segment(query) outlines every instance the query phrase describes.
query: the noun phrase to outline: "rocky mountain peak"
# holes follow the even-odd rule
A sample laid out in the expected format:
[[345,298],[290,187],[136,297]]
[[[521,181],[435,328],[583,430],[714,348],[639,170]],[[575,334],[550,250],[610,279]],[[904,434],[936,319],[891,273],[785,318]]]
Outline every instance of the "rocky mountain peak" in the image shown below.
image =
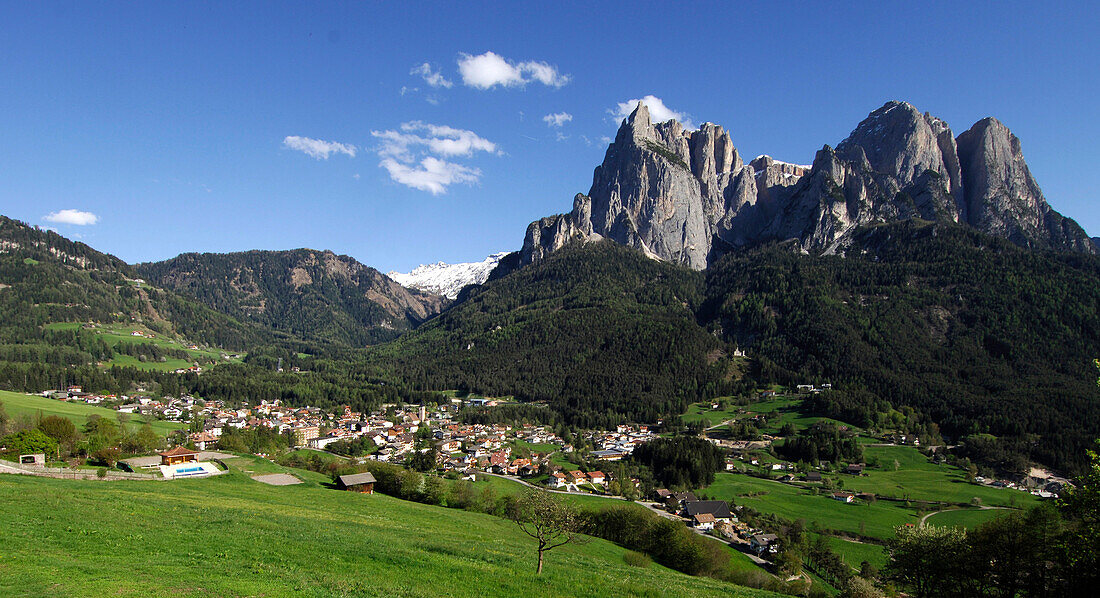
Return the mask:
[[651,257],[701,270],[725,252],[764,241],[794,239],[807,251],[841,252],[850,233],[859,226],[914,218],[969,224],[987,233],[1003,236],[1022,246],[1095,253],[1098,248],[1075,223],[1050,209],[1026,167],[1018,140],[996,119],[985,119],[956,139],[947,123],[904,102],[891,101],[870,113],[835,150],[827,144],[816,154],[812,167],[779,162],[765,154],[745,165],[727,130],[708,121],[695,130],[687,130],[675,120],[654,124],[643,102],[624,120],[601,165],[595,169],[589,193],[576,195],[571,213],[541,219],[529,225],[519,260],[524,264],[535,262],[568,243],[608,239],[640,250]]
[[654,139],[655,135],[653,125],[648,109],[644,103],[639,102],[633,111],[628,116],[619,130],[616,136],[616,143],[620,143],[630,138],[636,142],[646,139]]
[[872,170],[893,176],[902,188],[906,188],[928,171],[938,173],[946,179],[948,191],[961,202],[961,174],[955,141],[950,129],[944,121],[927,113],[923,114],[908,102],[891,101],[874,111],[855,128],[849,136],[836,147],[838,155],[849,161],[862,161],[855,147],[861,150]]
[[987,116],[958,137],[959,153],[964,175],[964,195],[970,224],[982,231],[1004,237],[1021,246],[1097,253],[1097,249],[1077,223],[1058,214],[1047,203],[1039,186],[1032,176],[1023,156],[1020,141],[1002,122]]

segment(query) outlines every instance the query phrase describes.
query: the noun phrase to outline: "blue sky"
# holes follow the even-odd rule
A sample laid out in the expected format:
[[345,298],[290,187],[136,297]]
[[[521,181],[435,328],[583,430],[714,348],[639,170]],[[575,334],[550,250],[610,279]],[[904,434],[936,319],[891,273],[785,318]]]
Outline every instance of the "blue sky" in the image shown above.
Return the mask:
[[1021,138],[1027,161],[1053,207],[1099,236],[1100,92],[1100,36],[1095,35],[1094,7],[1084,4],[962,3],[569,3],[540,11],[513,3],[364,3],[315,6],[302,3],[2,3],[0,7],[0,213],[59,231],[131,262],[164,259],[182,252],[308,247],[334,250],[386,271],[434,261],[470,261],[521,245],[526,224],[539,217],[569,210],[575,193],[588,191],[592,174],[617,126],[617,104],[651,95],[685,118],[722,124],[747,160],[763,152],[785,161],[808,163],[823,144],[838,144],[863,117],[889,99],[905,100],[948,121],[957,135],[984,116],[997,116]]

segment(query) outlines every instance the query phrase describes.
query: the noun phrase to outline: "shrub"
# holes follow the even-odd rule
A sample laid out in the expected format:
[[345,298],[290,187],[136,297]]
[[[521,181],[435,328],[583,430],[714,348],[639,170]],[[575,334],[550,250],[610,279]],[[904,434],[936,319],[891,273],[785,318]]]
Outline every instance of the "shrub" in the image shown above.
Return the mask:
[[651,558],[646,554],[634,551],[627,551],[624,555],[624,561],[629,565],[641,568],[648,568],[652,561]]

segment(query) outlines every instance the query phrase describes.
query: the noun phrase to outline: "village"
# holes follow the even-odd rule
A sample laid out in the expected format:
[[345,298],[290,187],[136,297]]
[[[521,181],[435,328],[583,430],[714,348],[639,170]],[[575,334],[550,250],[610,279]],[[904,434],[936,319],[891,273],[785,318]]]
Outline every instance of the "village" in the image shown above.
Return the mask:
[[[806,517],[841,539],[838,547],[874,546],[873,555],[882,554],[881,542],[897,524],[912,525],[934,515],[950,519],[953,508],[977,517],[1018,503],[1010,495],[1025,494],[1020,503],[1057,497],[1066,480],[1037,469],[1018,479],[973,475],[950,497],[936,496],[953,475],[927,437],[897,429],[871,431],[803,413],[810,402],[830,387],[805,385],[796,389],[762,390],[747,402],[724,399],[694,404],[672,428],[662,423],[617,425],[611,430],[571,430],[529,423],[476,423],[464,410],[486,415],[514,401],[453,393],[437,405],[383,404],[371,412],[357,411],[346,405],[327,409],[315,406],[290,406],[276,399],[233,405],[192,396],[163,396],[137,386],[127,395],[86,393],[78,386],[41,393],[44,398],[117,411],[119,421],[158,422],[173,425],[166,450],[124,457],[108,471],[107,479],[176,479],[216,476],[241,468],[237,455],[251,453],[274,466],[305,467],[303,458],[340,462],[345,470],[333,476],[331,488],[371,494],[376,482],[371,463],[383,463],[482,488],[533,487],[590,501],[629,501],[712,540],[727,544],[755,563],[772,571],[789,543],[789,528],[795,518]],[[652,479],[640,480],[637,459],[630,459],[639,446],[687,432],[722,450],[714,483],[661,487]],[[860,440],[867,458],[805,461],[784,456],[783,444],[822,423],[835,427],[839,436]],[[251,479],[276,486],[302,483],[295,470],[267,471],[249,465]],[[241,437],[279,439],[270,449],[241,448]],[[9,464],[25,473],[50,473],[49,464]],[[95,471],[58,470],[55,477],[94,477]],[[922,475],[939,480],[922,488]],[[901,469],[895,457],[911,459]],[[345,473],[350,465],[360,473]]]

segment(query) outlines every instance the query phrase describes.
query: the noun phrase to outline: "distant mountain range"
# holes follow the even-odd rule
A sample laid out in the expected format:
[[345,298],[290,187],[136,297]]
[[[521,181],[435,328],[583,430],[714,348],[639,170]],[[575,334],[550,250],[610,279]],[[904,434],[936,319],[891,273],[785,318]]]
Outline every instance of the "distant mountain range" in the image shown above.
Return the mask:
[[702,270],[726,253],[772,241],[796,240],[803,250],[820,253],[843,253],[857,227],[915,218],[966,224],[981,232],[1002,237],[1022,247],[1097,254],[1098,247],[1073,220],[1061,216],[1049,206],[1023,158],[1020,141],[998,120],[986,117],[956,138],[947,123],[904,102],[889,102],[862,121],[838,147],[823,146],[809,169],[770,160],[765,156],[744,165],[726,130],[708,122],[691,132],[674,120],[654,124],[645,105],[640,103],[622,125],[595,173],[589,193],[576,195],[571,212],[538,220],[528,227],[522,251],[522,263],[531,263],[572,242],[610,239],[665,261]]
[[349,346],[362,346],[390,340],[439,313],[448,301],[440,295],[403,287],[378,271],[351,258],[328,251],[299,249],[286,251],[253,251],[223,254],[189,253],[161,262],[138,264],[135,269],[152,283],[195,298],[221,312],[306,339],[330,341]]
[[458,297],[460,291],[470,284],[479,285],[485,282],[494,268],[508,252],[494,253],[480,262],[448,264],[441,262],[419,266],[408,273],[388,272],[387,276],[404,286],[444,296],[452,300]]

